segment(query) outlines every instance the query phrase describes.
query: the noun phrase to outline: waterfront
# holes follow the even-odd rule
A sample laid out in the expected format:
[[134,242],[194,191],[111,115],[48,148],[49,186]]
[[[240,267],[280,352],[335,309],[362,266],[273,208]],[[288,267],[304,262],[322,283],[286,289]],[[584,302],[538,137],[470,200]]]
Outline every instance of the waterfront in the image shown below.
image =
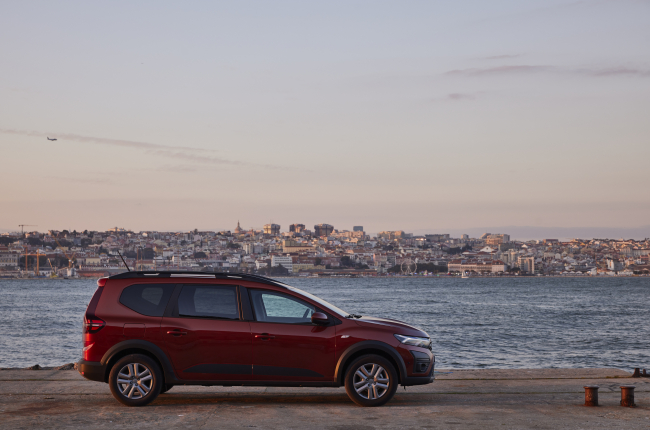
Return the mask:
[[[650,327],[647,323],[650,307],[650,278],[551,278],[519,277],[506,279],[492,278],[461,279],[457,278],[361,278],[353,279],[294,278],[282,280],[317,295],[350,312],[399,319],[424,328],[434,339],[434,350],[440,368],[551,368],[610,367],[628,370],[634,367],[650,367]],[[0,326],[4,327],[0,340],[0,367],[24,367],[38,363],[42,366],[54,366],[77,360],[80,354],[82,314],[96,286],[95,280],[0,280]]]
[[[108,385],[86,380],[75,371],[39,370],[0,370],[2,394],[0,398],[0,429],[132,428],[135,422],[140,429],[193,428],[240,428],[287,429],[302,428],[332,430],[415,429],[585,429],[647,429],[650,422],[650,382],[647,378],[631,379],[631,373],[613,369],[567,369],[491,370],[446,370],[431,384],[398,389],[394,398],[385,406],[377,408],[359,408],[350,401],[343,388],[306,387],[230,387],[175,386],[172,390],[160,396],[147,408],[127,408],[113,400]],[[620,386],[624,384],[635,384],[635,408],[620,407]],[[581,407],[585,400],[583,385],[600,385],[599,407]]]

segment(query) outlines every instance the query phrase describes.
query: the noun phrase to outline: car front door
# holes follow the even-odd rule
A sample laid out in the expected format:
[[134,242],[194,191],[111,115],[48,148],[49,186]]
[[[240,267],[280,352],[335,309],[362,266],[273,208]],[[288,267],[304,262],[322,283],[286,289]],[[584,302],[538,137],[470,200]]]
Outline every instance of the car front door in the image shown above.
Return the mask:
[[265,381],[332,381],[334,377],[335,357],[335,341],[336,329],[333,320],[326,326],[312,324],[311,315],[319,310],[314,306],[291,295],[265,289],[248,289],[255,318],[250,324],[253,337],[253,379]]
[[165,344],[175,370],[179,378],[189,380],[250,380],[252,371],[251,343],[252,339],[249,322],[245,321],[241,317],[237,286],[223,285],[190,284],[182,286],[171,316],[162,318],[161,332],[165,339]]

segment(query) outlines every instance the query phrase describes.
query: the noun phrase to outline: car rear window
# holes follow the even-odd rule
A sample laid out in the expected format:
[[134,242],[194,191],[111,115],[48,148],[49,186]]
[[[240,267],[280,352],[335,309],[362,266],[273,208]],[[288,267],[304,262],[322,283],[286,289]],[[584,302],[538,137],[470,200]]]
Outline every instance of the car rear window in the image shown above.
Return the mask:
[[236,286],[188,285],[184,285],[178,299],[178,316],[193,317],[233,319],[239,319],[239,315]]
[[126,287],[123,291],[120,297],[120,303],[138,313],[149,316],[162,317],[170,297],[175,287],[175,284],[139,284]]

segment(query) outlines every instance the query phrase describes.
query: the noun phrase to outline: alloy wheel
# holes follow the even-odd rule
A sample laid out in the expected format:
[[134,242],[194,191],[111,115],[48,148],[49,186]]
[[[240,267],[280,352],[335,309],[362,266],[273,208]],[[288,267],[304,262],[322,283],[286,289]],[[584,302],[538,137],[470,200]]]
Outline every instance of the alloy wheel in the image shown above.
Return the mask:
[[135,400],[144,398],[151,390],[153,386],[153,378],[152,373],[148,367],[140,363],[129,363],[122,367],[117,377],[117,385],[120,392],[124,397]]
[[353,380],[354,388],[359,396],[371,400],[378,399],[388,392],[390,385],[390,380],[388,372],[380,365],[372,363],[367,363],[360,366],[355,372]]

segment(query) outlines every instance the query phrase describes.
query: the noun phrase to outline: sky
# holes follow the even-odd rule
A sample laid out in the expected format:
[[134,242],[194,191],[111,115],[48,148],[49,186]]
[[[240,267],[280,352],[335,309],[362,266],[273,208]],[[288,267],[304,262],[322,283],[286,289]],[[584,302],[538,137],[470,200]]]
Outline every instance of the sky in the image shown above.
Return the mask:
[[272,221],[281,225],[328,223],[342,230],[361,224],[368,231],[397,230],[439,232],[491,226],[529,226],[537,228],[640,228],[650,236],[649,141],[650,83],[650,0],[337,1],[193,1],[105,2],[4,0],[0,10],[0,230],[17,230],[19,224],[37,225],[32,229],[105,229],[116,226],[136,230],[234,229],[239,219],[243,228],[259,228]]

